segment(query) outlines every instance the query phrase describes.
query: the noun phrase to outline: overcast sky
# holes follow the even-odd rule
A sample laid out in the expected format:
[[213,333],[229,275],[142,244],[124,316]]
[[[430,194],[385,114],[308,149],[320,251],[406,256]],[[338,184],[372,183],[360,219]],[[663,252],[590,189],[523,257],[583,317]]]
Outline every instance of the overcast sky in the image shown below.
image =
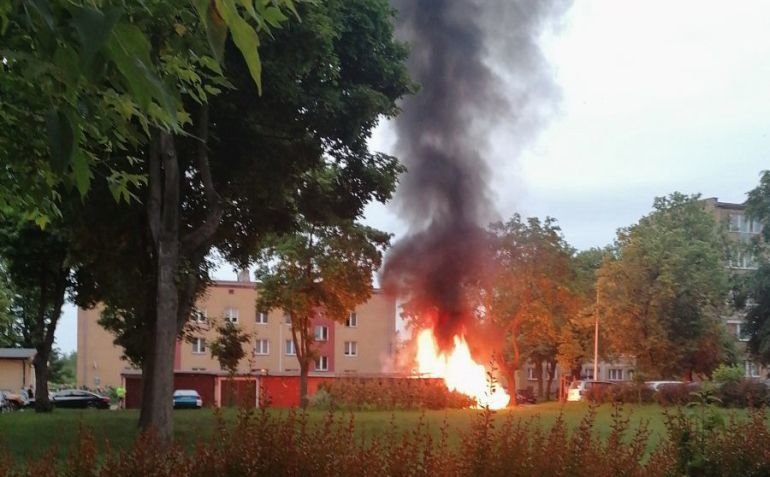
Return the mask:
[[[543,38],[543,45],[563,94],[557,115],[519,158],[510,158],[505,152],[514,148],[504,126],[492,133],[494,147],[488,156],[494,171],[495,202],[501,219],[518,212],[525,216],[551,216],[557,218],[568,242],[578,249],[611,244],[617,228],[630,225],[649,211],[654,197],[676,191],[698,193],[725,201],[743,202],[746,192],[757,184],[759,171],[770,168],[770,2],[759,0],[718,1],[714,0],[649,0],[645,1],[577,0],[557,29]],[[406,230],[393,207],[370,206],[366,216],[370,224],[401,236]],[[76,312],[70,305],[59,327],[56,345],[67,352],[76,348]],[[392,153],[395,139],[387,123],[376,131],[371,143],[374,150]],[[225,265],[217,278],[234,278],[234,273]]]

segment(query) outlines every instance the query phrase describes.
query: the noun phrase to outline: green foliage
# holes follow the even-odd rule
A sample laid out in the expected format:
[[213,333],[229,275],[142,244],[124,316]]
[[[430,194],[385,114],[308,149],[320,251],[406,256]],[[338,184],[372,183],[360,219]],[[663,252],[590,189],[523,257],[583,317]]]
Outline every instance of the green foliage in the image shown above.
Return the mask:
[[217,337],[209,346],[212,357],[217,359],[221,368],[226,371],[231,375],[235,375],[238,370],[239,364],[246,355],[243,345],[249,343],[251,336],[245,332],[237,325],[229,321],[225,321],[224,323],[217,326]]
[[73,386],[76,381],[76,363],[77,359],[76,352],[66,353],[63,354],[58,348],[53,348],[49,360],[49,382],[55,384]]
[[687,196],[677,193],[655,200],[653,212],[628,229],[619,230],[617,241],[617,258],[605,261],[599,273],[597,296],[598,313],[603,327],[610,327],[613,331],[607,338],[613,352],[635,356],[638,370],[649,376],[663,377],[680,376],[692,373],[708,373],[718,365],[725,356],[723,327],[719,320],[727,290],[727,273],[724,266],[726,255],[726,240],[724,232],[698,196]]
[[322,383],[310,402],[311,407],[322,409],[372,410],[437,409],[450,409],[467,408],[476,405],[474,400],[460,393],[449,391],[443,381],[438,379],[382,378],[341,378]]
[[712,381],[718,384],[733,383],[740,383],[744,378],[745,372],[743,368],[736,366],[728,366],[724,364],[720,364],[712,373],[711,377]]

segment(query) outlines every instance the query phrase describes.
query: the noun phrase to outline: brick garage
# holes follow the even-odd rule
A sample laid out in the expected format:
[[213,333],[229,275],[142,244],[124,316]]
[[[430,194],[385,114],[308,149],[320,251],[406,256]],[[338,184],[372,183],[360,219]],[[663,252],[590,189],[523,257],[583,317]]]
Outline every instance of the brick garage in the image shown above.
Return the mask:
[[[232,402],[237,405],[244,406],[255,405],[257,401],[257,377],[252,375],[236,376],[231,384],[229,376],[217,373],[195,372],[174,372],[174,389],[190,389],[195,390],[200,394],[205,407],[218,406]],[[137,409],[141,407],[142,397],[142,376],[138,373],[124,373],[122,377],[126,387],[126,408]],[[231,396],[233,388],[236,392]]]

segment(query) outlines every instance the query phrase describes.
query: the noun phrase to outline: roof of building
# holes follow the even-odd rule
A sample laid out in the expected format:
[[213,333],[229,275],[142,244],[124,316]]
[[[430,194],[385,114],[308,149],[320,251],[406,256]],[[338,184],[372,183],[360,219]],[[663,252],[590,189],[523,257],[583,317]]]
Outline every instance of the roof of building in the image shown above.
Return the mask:
[[711,201],[716,208],[726,209],[733,210],[745,210],[746,206],[745,203],[740,203],[720,202],[717,197],[707,198],[707,200]]
[[36,354],[36,350],[31,348],[0,348],[0,359],[28,359],[32,358]]

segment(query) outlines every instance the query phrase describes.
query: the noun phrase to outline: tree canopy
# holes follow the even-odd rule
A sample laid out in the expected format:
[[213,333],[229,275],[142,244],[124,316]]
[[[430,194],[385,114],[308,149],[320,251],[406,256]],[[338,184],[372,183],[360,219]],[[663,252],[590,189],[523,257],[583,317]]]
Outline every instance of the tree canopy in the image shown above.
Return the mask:
[[652,212],[634,225],[618,232],[616,258],[605,261],[600,269],[597,287],[597,305],[601,326],[612,330],[607,336],[612,352],[636,358],[637,372],[656,378],[690,376],[694,373],[708,373],[717,366],[725,355],[724,330],[719,318],[727,295],[728,279],[726,268],[726,238],[719,224],[699,197],[676,193],[655,199]]

